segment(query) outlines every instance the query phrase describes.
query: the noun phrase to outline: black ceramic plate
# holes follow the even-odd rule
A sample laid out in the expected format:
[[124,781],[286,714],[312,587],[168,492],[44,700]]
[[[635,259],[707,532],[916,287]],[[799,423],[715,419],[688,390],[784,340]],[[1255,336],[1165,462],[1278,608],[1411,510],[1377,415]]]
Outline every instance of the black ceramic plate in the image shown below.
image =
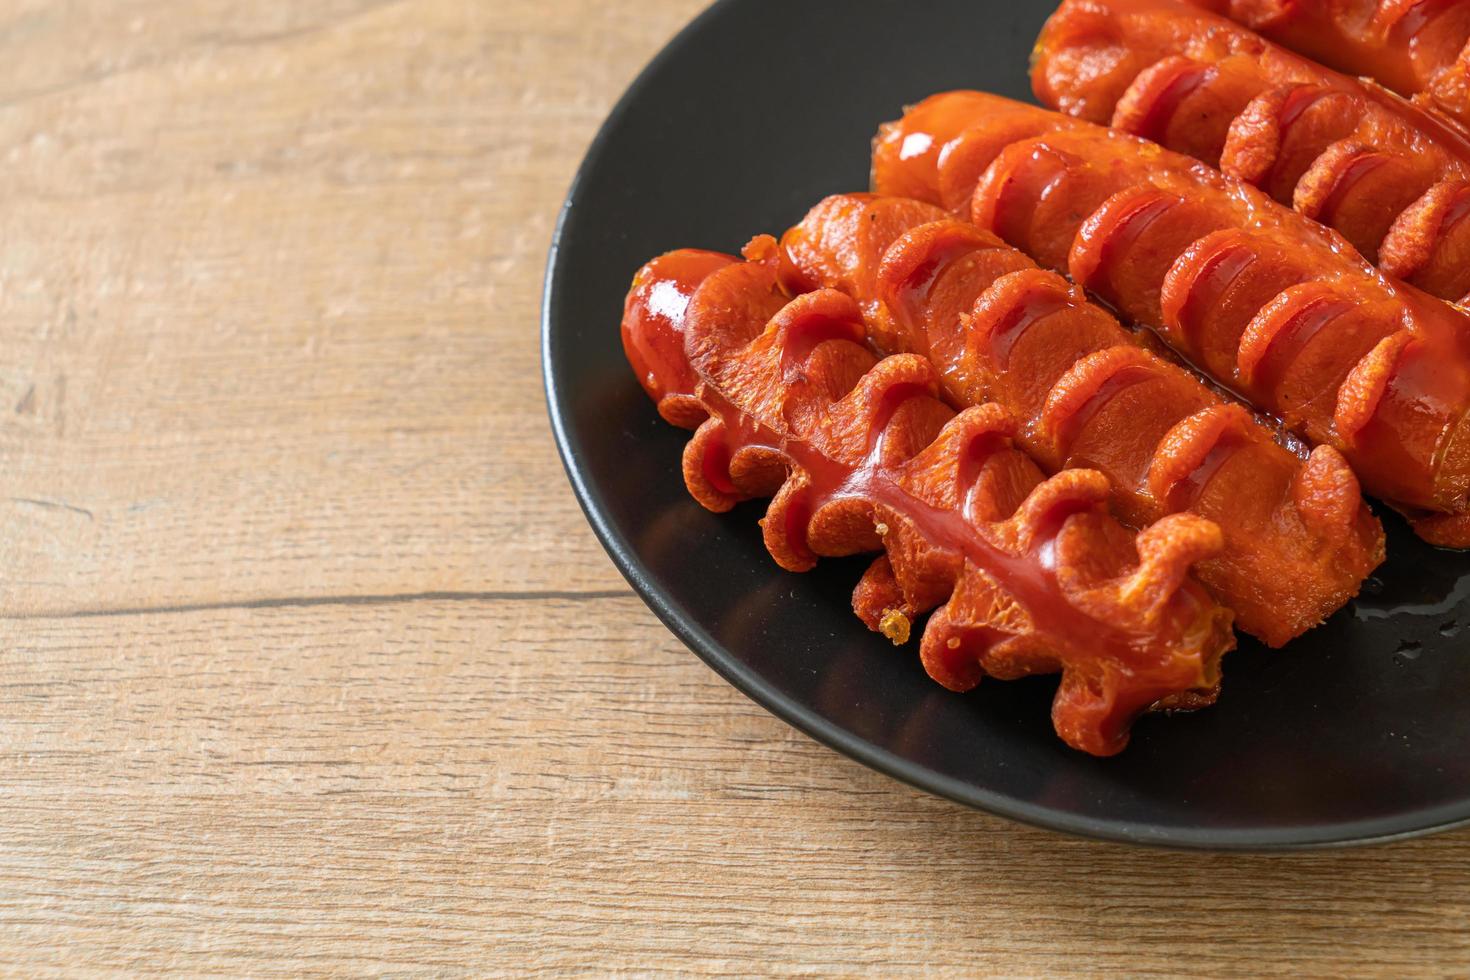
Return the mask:
[[1049,727],[1052,679],[986,683],[970,695],[949,694],[926,677],[912,648],[899,651],[863,628],[848,608],[862,561],[830,561],[805,576],[779,571],[760,546],[755,503],[718,517],[698,508],[683,489],[678,460],[688,434],[660,422],[622,357],[618,333],[621,304],[633,273],[647,258],[682,245],[735,251],[754,233],[783,231],[825,194],[866,188],[868,144],[877,124],[933,91],[968,86],[1028,99],[1027,56],[1050,3],[961,0],[723,0],[687,28],[632,85],[593,144],[565,205],[549,262],[544,311],[544,369],[552,422],[573,486],[596,532],[633,586],[681,639],[741,691],[813,737],[883,772],[952,799],[1025,822],[1094,837],[1192,847],[1271,848],[1366,842],[1431,831],[1470,819],[1470,688],[1470,558],[1425,547],[1387,512],[1390,557],[1358,601],[1279,653],[1245,640],[1226,661],[1225,691],[1217,706],[1190,716],[1142,719],[1122,756],[1098,760],[1066,748]]

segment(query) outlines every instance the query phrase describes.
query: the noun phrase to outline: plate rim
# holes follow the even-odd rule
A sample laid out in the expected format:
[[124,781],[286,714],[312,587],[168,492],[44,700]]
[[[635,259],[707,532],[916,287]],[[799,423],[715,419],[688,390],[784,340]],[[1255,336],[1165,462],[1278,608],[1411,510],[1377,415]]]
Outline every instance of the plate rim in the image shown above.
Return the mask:
[[1222,830],[1085,816],[1061,808],[1030,802],[945,775],[873,744],[782,693],[724,647],[670,597],[642,563],[632,545],[609,521],[601,489],[591,484],[581,469],[554,365],[557,295],[565,270],[561,268],[562,241],[574,218],[585,176],[597,168],[616,130],[665,61],[718,17],[722,11],[744,0],[717,0],[677,32],[637,74],[601,124],[577,168],[557,215],[544,270],[540,314],[540,353],[546,409],[560,460],[578,503],[602,547],[638,597],[681,642],[730,685],[765,710],[812,739],[869,768],[918,789],[980,811],[1037,828],[1085,839],[1186,851],[1278,852],[1378,845],[1445,832],[1470,825],[1470,798],[1415,813],[1421,820],[1402,815],[1311,826]]

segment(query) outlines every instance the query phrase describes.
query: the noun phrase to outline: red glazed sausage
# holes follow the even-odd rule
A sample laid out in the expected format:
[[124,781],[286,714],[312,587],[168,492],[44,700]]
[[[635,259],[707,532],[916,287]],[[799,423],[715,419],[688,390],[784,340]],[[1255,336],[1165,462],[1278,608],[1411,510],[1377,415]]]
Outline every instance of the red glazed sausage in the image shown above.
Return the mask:
[[[1136,536],[1106,513],[1107,480],[1094,470],[1071,470],[1048,479],[1011,442],[1012,422],[995,404],[972,407],[957,415],[937,398],[938,377],[927,359],[911,354],[876,360],[866,347],[862,312],[846,294],[822,289],[788,302],[778,289],[774,243],[767,239],[748,250],[750,261],[717,265],[703,252],[673,252],[643,268],[628,299],[625,327],[635,350],[656,346],[663,356],[641,360],[635,369],[662,404],[673,394],[698,404],[706,415],[683,453],[685,482],[695,499],[711,510],[726,511],[740,500],[775,495],[762,524],[767,546],[782,568],[805,570],[821,557],[883,550],[854,592],[854,609],[867,624],[901,643],[913,619],[933,608],[919,648],[926,670],[945,687],[966,691],[986,675],[1004,679],[1054,671],[1063,675],[1052,709],[1055,728],[1068,745],[1100,756],[1123,749],[1132,719],[1149,708],[1186,708],[1211,703],[1218,689],[1220,656],[1233,646],[1229,616],[1187,572],[1190,564],[1219,550],[1220,530],[1193,514],[1169,517]],[[688,299],[659,310],[653,298],[664,283]]]
[[1162,144],[1264,189],[1279,201],[1339,231],[1371,262],[1443,299],[1457,300],[1470,291],[1470,225],[1458,203],[1470,195],[1470,135],[1451,120],[1413,105],[1380,88],[1340,74],[1275,45],[1246,28],[1181,0],[1065,0],[1044,28],[1033,57],[1032,86],[1044,104]]
[[1470,125],[1470,5],[1460,0],[1213,0],[1200,0],[1201,5],[1250,26],[1275,41],[1344,72],[1373,78],[1393,90]]
[[[1458,515],[1470,510],[1470,316],[1372,268],[1338,237],[1249,187],[1154,144],[1006,99],[967,92],[935,96],[883,130],[874,152],[875,191],[898,186],[936,203],[960,197],[945,162],[963,159],[965,178],[992,154],[974,188],[969,217],[1049,267],[1066,271],[1133,321],[1149,325],[1188,360],[1315,443],[1331,444],[1346,456],[1366,490],[1406,510]],[[1028,131],[1042,134],[1001,143],[992,136]],[[932,149],[906,156],[899,150],[922,141]]]
[[916,200],[868,195],[837,195],[822,202],[782,238],[783,280],[791,289],[837,288],[853,297],[864,311],[870,339],[883,353],[916,352],[933,361],[949,402],[962,406],[996,402],[1018,420],[1017,442],[1050,472],[1077,466],[1096,468],[1110,478],[1112,510],[1128,523],[1144,527],[1171,513],[1187,511],[1215,521],[1224,535],[1223,551],[1195,566],[1198,579],[1236,614],[1236,626],[1276,647],[1312,627],[1351,598],[1383,556],[1383,531],[1360,497],[1356,479],[1338,451],[1322,445],[1305,461],[1280,446],[1253,415],[1200,382],[1194,375],[1138,345],[1137,338],[1058,275],[1041,269],[997,237]]

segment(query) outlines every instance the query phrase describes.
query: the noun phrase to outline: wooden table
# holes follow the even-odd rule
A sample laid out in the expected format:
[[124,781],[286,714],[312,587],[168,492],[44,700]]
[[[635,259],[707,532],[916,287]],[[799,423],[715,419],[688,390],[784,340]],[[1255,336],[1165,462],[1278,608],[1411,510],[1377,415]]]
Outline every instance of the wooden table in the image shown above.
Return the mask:
[[879,777],[796,734],[714,677],[633,596],[595,543],[566,486],[544,418],[536,330],[542,265],[557,207],[586,143],[618,92],[701,0],[67,0],[0,2],[0,640],[0,967],[21,975],[62,968],[247,973],[564,969],[951,972],[1445,973],[1470,970],[1470,832],[1369,850],[1276,857],[1163,853],[1071,840],[967,811]]

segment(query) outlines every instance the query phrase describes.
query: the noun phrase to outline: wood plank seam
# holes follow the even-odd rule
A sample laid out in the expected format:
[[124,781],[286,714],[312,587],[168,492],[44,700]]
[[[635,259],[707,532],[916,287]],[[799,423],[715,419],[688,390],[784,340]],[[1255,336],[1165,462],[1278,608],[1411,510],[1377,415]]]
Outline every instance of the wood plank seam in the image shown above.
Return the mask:
[[293,608],[352,605],[357,606],[392,605],[425,602],[550,601],[594,601],[637,597],[631,590],[598,590],[578,591],[541,590],[535,591],[438,591],[396,594],[277,597],[240,601],[72,610],[55,612],[23,612],[0,615],[0,621],[53,620],[138,616],[234,610]]

